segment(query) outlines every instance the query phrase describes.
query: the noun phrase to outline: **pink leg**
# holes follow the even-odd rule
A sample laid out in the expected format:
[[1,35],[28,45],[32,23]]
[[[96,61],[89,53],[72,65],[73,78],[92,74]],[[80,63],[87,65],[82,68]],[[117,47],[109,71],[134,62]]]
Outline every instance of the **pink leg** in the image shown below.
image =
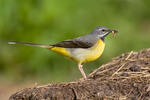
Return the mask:
[[82,67],[84,66],[80,64],[78,64],[78,67],[81,73],[85,80],[87,78],[85,73]]

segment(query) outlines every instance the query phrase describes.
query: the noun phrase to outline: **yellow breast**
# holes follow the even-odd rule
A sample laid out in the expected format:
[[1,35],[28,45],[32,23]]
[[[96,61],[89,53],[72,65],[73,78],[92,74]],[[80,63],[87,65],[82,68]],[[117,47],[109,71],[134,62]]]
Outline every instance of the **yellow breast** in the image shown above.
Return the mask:
[[69,59],[70,58],[78,63],[83,63],[93,61],[97,59],[99,57],[100,57],[103,52],[105,45],[105,44],[102,40],[98,40],[96,44],[90,48],[73,48],[67,49],[70,53]]
[[103,52],[105,47],[105,43],[101,40],[98,40],[96,44],[92,47],[88,49],[88,53],[85,57],[85,60],[82,62],[88,62],[93,61],[100,57],[101,56]]

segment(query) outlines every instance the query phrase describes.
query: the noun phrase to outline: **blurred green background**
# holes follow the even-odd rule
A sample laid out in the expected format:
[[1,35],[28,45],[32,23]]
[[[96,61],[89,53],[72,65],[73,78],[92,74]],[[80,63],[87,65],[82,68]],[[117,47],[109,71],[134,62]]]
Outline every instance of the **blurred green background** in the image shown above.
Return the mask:
[[128,52],[132,50],[136,51],[141,49],[150,47],[150,0],[0,0],[0,64],[0,81],[23,82],[28,81],[46,83],[54,82],[71,81],[75,80],[82,77],[75,63],[65,58],[60,55],[46,49],[39,48],[35,47],[31,47],[20,45],[8,45],[7,42],[10,41],[31,42],[36,43],[51,44],[62,41],[67,39],[74,38],[86,34],[90,32],[97,26],[102,25],[107,27],[111,29],[118,29],[119,31],[118,35],[114,38],[110,34],[106,39],[106,47],[104,52],[102,56],[97,60],[93,62],[85,64],[84,68],[87,74],[101,65],[109,61],[114,57],[120,55],[121,53]]

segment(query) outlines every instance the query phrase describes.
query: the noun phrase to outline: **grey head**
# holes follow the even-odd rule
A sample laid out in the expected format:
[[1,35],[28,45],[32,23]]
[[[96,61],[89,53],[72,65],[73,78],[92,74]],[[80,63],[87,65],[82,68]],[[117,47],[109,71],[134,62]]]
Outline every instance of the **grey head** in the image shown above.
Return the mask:
[[110,30],[110,29],[104,26],[99,26],[95,28],[91,33],[91,34],[96,36],[96,37],[100,39],[104,39],[108,34],[114,31],[115,30]]

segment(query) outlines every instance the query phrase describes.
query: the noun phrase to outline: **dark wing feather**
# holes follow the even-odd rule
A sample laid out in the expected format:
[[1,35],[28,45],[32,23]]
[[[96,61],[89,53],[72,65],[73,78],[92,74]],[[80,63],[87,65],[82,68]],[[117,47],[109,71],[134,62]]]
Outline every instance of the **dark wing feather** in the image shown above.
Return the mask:
[[64,41],[57,43],[51,46],[61,47],[68,48],[89,48],[93,46],[96,42],[97,40],[96,36],[89,34],[87,35],[85,35],[77,38]]
[[94,45],[91,43],[79,41],[74,41],[66,40],[68,41],[63,41],[55,44],[51,46],[59,47],[70,48],[88,48]]

